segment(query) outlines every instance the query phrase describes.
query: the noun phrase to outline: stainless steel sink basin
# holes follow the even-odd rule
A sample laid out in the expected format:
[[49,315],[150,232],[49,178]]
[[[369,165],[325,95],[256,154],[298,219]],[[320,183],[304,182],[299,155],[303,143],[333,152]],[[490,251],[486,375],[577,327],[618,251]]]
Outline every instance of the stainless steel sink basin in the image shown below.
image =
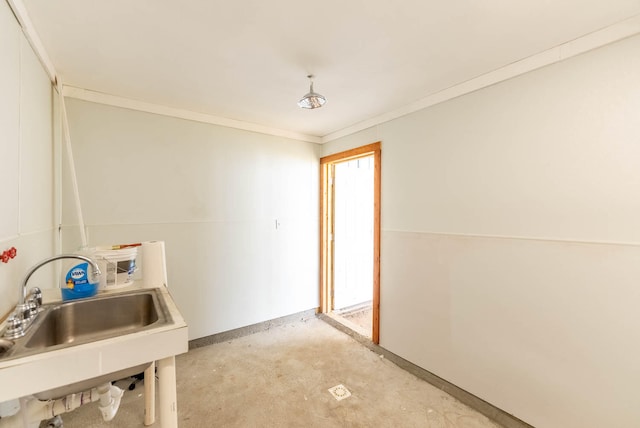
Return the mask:
[[93,341],[138,331],[159,321],[164,315],[156,303],[153,293],[148,293],[120,295],[94,299],[70,301],[54,307],[39,316],[43,318],[38,324],[33,326],[35,330],[25,343],[25,349],[41,349],[61,345],[65,346]]
[[[172,322],[168,309],[161,294],[157,289],[147,289],[101,295],[95,297],[43,305],[43,309],[24,337],[0,343],[0,361],[61,349],[155,328]],[[40,399],[46,400],[86,390],[102,383],[123,378],[143,371],[147,364],[109,374],[96,378],[41,393],[35,395]]]

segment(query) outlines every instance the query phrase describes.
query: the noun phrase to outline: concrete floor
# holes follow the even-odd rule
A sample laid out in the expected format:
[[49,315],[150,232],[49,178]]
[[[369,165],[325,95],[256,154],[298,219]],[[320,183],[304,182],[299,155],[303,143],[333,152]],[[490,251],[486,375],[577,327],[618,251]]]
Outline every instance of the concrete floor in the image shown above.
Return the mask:
[[[445,393],[405,371],[356,342],[352,338],[314,317],[289,323],[247,336],[195,349],[177,358],[177,379],[179,427],[185,427],[411,427],[448,428],[495,428],[500,427]],[[111,423],[102,422],[96,402],[63,416],[65,428],[109,427],[114,428],[143,427],[143,388],[140,383],[135,390],[126,392],[118,415]],[[352,393],[350,397],[337,401],[327,390],[339,384],[343,385]],[[126,388],[129,382],[119,382]]]

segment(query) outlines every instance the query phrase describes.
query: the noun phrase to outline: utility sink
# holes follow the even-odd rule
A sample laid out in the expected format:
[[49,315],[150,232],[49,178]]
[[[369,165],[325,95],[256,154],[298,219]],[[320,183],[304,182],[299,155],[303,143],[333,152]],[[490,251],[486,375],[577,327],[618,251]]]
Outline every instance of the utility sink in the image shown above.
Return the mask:
[[[145,382],[145,426],[155,422],[155,389],[157,385],[159,402],[157,407],[163,428],[178,428],[175,356],[188,351],[188,327],[165,285],[159,283],[158,288],[139,288],[129,291],[99,293],[96,297],[65,302],[53,302],[54,293],[44,292],[44,304],[24,336],[17,339],[0,339],[0,403],[20,398],[21,404],[28,408],[43,405],[33,401],[33,396],[41,400],[50,400],[84,392],[98,386],[144,371],[152,378],[154,361],[157,368],[155,375],[156,382]],[[74,395],[69,402],[60,400],[56,406],[83,401],[83,395]]]
[[129,294],[90,299],[70,301],[55,306],[39,316],[43,318],[38,324],[33,326],[35,330],[25,344],[26,349],[42,349],[59,346],[70,346],[111,337],[138,331],[156,323],[164,323],[166,317],[152,292]]
[[[41,312],[31,326],[24,337],[13,340],[13,346],[0,346],[0,361],[53,351],[147,330],[155,328],[172,322],[168,309],[157,288],[101,295],[95,297],[43,305]],[[36,394],[37,399],[45,400],[59,397],[89,389],[102,383],[127,377],[144,371],[146,365],[142,365],[62,387]]]

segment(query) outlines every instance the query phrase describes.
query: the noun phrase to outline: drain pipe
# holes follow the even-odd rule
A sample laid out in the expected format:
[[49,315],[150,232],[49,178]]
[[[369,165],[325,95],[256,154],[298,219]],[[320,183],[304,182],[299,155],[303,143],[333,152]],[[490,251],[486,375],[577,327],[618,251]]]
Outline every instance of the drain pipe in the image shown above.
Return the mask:
[[42,420],[49,419],[61,414],[72,411],[85,404],[93,402],[100,401],[99,407],[104,421],[111,421],[115,416],[119,407],[124,391],[116,386],[107,383],[98,387],[81,393],[71,394],[61,399],[46,401],[41,401],[34,399],[28,400],[22,410],[12,416],[0,419],[0,428],[22,428],[26,426],[30,428],[37,428]]
[[102,414],[103,420],[107,422],[111,421],[115,416],[118,410],[124,391],[110,383],[103,384],[97,388],[100,403],[99,408]]

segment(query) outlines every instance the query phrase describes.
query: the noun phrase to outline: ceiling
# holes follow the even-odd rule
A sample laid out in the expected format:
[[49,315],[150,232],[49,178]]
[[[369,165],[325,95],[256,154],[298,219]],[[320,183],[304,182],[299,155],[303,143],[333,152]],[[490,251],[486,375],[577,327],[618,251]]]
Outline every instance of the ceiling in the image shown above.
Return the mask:
[[[414,102],[439,91],[611,25],[640,13],[640,0],[406,0],[393,2],[388,0],[233,0],[196,0],[178,1],[156,0],[23,0],[24,6],[63,84],[121,97],[314,136],[324,136]],[[306,74],[316,75],[314,89],[328,98],[324,108],[304,111],[295,104],[309,89]]]

